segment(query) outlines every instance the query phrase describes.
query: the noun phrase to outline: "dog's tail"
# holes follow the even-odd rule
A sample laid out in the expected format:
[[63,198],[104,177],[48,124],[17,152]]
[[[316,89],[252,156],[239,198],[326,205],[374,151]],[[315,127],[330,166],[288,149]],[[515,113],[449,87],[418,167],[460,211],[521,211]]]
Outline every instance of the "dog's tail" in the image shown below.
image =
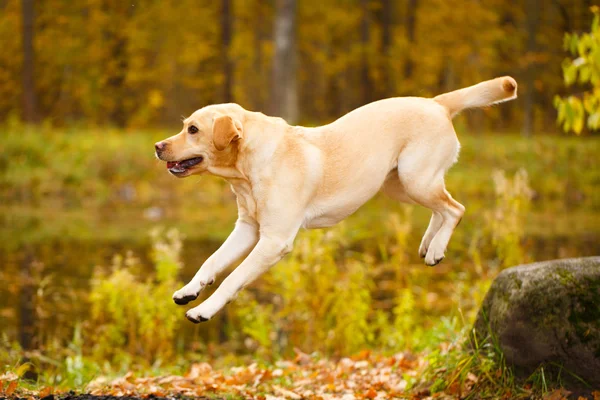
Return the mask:
[[482,82],[478,84],[465,88],[443,94],[435,97],[433,100],[445,107],[448,111],[451,118],[465,109],[482,107],[514,99],[517,97],[517,83],[512,77],[506,76]]

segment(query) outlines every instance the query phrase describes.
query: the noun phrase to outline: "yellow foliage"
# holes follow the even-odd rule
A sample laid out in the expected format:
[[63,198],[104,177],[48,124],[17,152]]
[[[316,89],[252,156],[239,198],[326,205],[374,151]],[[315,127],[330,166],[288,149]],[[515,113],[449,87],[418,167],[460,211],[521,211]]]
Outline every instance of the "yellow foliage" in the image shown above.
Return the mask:
[[179,314],[174,312],[175,306],[171,300],[171,295],[180,285],[176,280],[180,265],[181,237],[176,231],[172,230],[163,235],[158,231],[153,231],[153,258],[156,270],[149,274],[142,269],[139,261],[130,252],[124,256],[116,255],[109,271],[98,271],[93,281],[90,294],[91,312],[89,323],[92,352],[99,359],[127,362],[132,357],[152,364],[159,360],[163,360],[173,356],[175,332],[180,320]]
[[[146,128],[158,124],[175,125],[180,117],[208,104],[227,101],[224,94],[224,82],[233,81],[233,100],[250,109],[269,112],[273,82],[272,70],[274,6],[272,2],[253,0],[231,2],[230,13],[232,36],[229,45],[223,43],[222,32],[223,10],[220,2],[204,0],[178,0],[121,2],[56,0],[35,3],[33,33],[35,90],[40,117],[58,125],[80,120],[88,124],[113,124]],[[513,74],[526,90],[537,91],[536,112],[545,123],[551,95],[560,89],[560,42],[562,24],[555,22],[565,17],[558,1],[546,8],[539,18],[536,51],[528,49],[527,2],[513,3],[497,0],[486,1],[466,0],[459,3],[442,0],[425,0],[401,2],[370,0],[365,3],[337,0],[325,2],[307,0],[298,3],[296,36],[298,61],[297,84],[301,119],[307,123],[319,123],[330,120],[369,101],[399,95],[429,96],[507,73]],[[21,113],[23,59],[21,38],[22,12],[19,0],[6,0],[0,8],[0,121]],[[519,108],[502,116],[492,107],[485,123],[515,126],[521,121]],[[536,65],[535,79],[529,83],[524,71]],[[233,66],[228,80],[225,65]],[[568,11],[565,16],[574,19],[575,13]],[[474,119],[468,114],[461,119]]]

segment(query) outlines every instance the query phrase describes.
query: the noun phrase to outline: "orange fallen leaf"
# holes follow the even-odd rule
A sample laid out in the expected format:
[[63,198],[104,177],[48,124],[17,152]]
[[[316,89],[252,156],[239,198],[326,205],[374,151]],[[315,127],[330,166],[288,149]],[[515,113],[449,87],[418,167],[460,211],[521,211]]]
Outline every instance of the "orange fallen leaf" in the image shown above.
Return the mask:
[[9,397],[13,394],[17,387],[18,383],[18,381],[16,380],[10,382],[5,392],[5,395]]
[[53,387],[49,386],[47,387],[46,387],[39,392],[38,396],[41,398],[45,397],[53,393]]
[[543,400],[561,400],[566,399],[571,392],[565,389],[560,389],[554,390],[554,391],[548,394],[543,397]]
[[371,353],[371,351],[369,350],[362,350],[362,351],[358,353],[358,354],[355,358],[355,360],[367,360],[369,357]]
[[453,382],[447,389],[448,393],[453,394],[459,394],[461,390],[460,384],[457,382]]

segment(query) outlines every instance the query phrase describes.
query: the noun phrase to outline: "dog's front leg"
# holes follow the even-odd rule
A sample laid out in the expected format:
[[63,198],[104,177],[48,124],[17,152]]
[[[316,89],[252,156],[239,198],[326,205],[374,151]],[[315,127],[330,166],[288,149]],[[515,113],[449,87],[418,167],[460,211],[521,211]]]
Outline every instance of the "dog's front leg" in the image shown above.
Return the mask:
[[248,254],[258,241],[258,226],[241,219],[236,222],[236,226],[230,235],[218,250],[206,260],[190,282],[181,289],[176,291],[173,296],[173,300],[177,304],[183,305],[197,298],[199,294],[205,286],[213,283],[219,273],[231,265],[240,258]]
[[237,293],[244,287],[249,284],[257,278],[280,260],[283,256],[291,251],[294,236],[286,238],[265,235],[261,233],[261,237],[257,245],[243,262],[229,275],[212,295],[200,305],[190,310],[186,313],[186,317],[191,321],[195,323],[205,321],[211,318],[224,306],[236,297]]

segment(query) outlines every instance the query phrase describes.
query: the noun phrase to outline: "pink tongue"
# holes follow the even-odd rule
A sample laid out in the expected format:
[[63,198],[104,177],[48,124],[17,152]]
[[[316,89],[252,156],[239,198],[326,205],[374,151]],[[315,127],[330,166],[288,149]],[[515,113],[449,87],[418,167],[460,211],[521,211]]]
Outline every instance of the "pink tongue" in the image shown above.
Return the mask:
[[166,167],[167,165],[167,169],[168,169],[172,168],[178,164],[179,163],[175,162],[169,161],[171,162],[167,162]]

